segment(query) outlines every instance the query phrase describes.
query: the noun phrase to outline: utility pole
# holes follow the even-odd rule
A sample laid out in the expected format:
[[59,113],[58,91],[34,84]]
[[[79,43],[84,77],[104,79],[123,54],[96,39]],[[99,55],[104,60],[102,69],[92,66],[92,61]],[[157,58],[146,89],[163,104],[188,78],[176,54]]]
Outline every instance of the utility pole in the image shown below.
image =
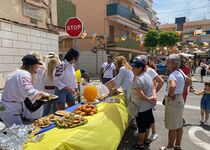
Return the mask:
[[190,21],[190,4],[189,0],[188,1],[187,5],[188,9],[188,21]]

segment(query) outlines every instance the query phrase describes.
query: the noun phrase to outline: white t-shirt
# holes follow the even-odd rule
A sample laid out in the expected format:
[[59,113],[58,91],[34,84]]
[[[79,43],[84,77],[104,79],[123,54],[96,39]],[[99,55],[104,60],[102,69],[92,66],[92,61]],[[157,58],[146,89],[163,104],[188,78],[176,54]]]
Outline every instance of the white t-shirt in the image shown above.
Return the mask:
[[158,76],[157,72],[153,69],[149,67],[147,67],[147,69],[146,73],[148,73],[152,79],[153,81],[155,77]]
[[110,66],[110,64],[107,63],[109,62],[106,62],[102,64],[103,71],[104,73],[103,78],[113,78],[113,73],[115,69],[116,71],[116,68],[114,64],[112,62]]
[[56,67],[54,71],[54,78],[55,86],[60,90],[61,90],[67,86],[72,88],[74,89],[78,88],[76,77],[74,65],[73,64],[69,64],[65,59],[62,63],[57,66]]
[[182,94],[184,89],[185,83],[185,79],[187,78],[185,74],[180,70],[178,70],[180,71],[176,70],[170,74],[167,82],[167,95],[169,91],[168,86],[170,81],[173,80],[176,82],[176,88],[174,93],[175,95],[178,94]]
[[147,67],[147,69],[146,73],[150,75],[149,76],[152,78],[153,82],[153,97],[156,98],[157,98],[156,93],[156,83],[154,79],[156,79],[154,78],[158,76],[157,72],[153,69],[149,67]]
[[34,88],[41,91],[44,89],[43,80],[44,75],[45,71],[45,65],[43,62],[43,65],[39,66],[36,70],[35,77]]
[[122,85],[123,90],[126,91],[132,86],[132,82],[134,77],[134,75],[132,71],[132,70],[127,69],[124,65],[123,67],[121,67],[117,76],[113,79],[116,85],[116,87],[117,89],[121,87]]

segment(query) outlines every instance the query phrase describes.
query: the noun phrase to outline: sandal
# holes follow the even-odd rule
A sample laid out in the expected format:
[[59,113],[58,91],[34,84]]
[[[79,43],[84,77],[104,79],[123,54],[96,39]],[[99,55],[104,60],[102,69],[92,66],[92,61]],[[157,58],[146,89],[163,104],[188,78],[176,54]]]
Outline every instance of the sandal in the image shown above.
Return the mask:
[[158,150],[176,150],[173,148],[168,148],[165,146],[166,147],[162,147]]
[[174,150],[182,150],[184,149],[180,146],[176,145],[174,146]]

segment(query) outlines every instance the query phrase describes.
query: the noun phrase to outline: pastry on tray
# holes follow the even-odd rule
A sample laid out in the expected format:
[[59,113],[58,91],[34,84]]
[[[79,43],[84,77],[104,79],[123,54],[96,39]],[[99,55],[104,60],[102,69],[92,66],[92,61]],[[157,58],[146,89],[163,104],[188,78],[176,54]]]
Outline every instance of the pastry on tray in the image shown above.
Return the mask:
[[52,123],[48,117],[44,117],[39,119],[38,119],[33,122],[33,125],[37,127],[41,127],[42,128],[47,127],[52,124]]
[[57,122],[55,122],[58,127],[65,128],[73,128],[79,126],[81,126],[87,123],[88,121],[87,119],[80,115],[75,114],[73,113],[69,113],[69,114],[62,117],[57,120],[55,121]]
[[98,111],[98,109],[96,108],[97,107],[91,104],[83,104],[85,105],[78,106],[74,111],[75,114],[78,114],[84,116],[93,115],[97,113]]
[[42,101],[52,101],[57,99],[58,97],[58,96],[51,94],[45,93],[47,94],[43,95],[42,96],[37,98],[37,100]]
[[60,118],[59,116],[52,114],[51,114],[47,117],[49,117],[49,120],[54,122],[55,121]]
[[65,116],[63,115],[68,115],[70,113],[64,110],[59,110],[55,112],[56,115]]

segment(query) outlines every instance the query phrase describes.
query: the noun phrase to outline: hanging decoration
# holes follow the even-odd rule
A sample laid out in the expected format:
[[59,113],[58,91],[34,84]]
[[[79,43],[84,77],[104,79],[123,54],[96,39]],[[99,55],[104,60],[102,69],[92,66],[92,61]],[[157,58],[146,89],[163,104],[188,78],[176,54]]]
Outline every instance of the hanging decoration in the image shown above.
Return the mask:
[[92,36],[92,40],[91,40],[93,44],[96,40],[97,33],[94,33],[90,36]]
[[121,38],[121,41],[126,41],[127,37],[127,35],[123,35]]
[[136,41],[141,41],[143,36],[142,34],[137,34],[136,37]]
[[80,36],[82,39],[86,38],[87,34],[85,24],[83,24],[83,28],[82,33]]

